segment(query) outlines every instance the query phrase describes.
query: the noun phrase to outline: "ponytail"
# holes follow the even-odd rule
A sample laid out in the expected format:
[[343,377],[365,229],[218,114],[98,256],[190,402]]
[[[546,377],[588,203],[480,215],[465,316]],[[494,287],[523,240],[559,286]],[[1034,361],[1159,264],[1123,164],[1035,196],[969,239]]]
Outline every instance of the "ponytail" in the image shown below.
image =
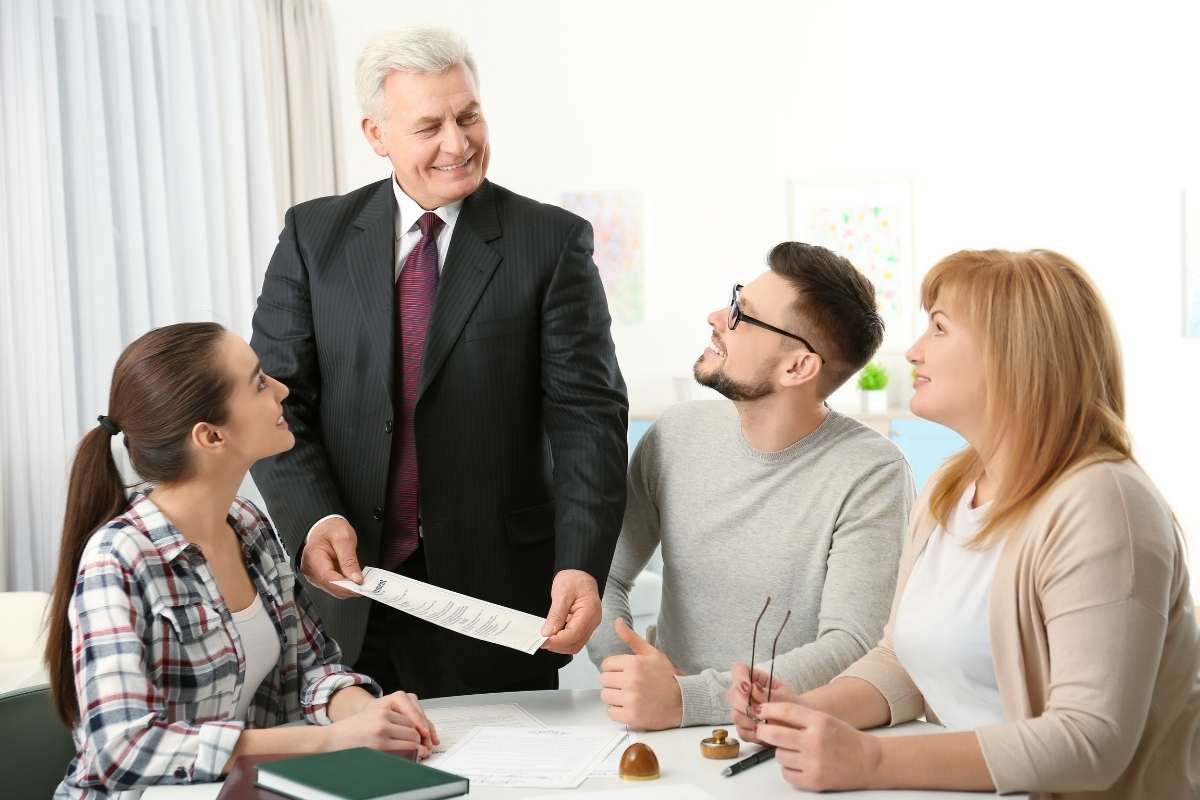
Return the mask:
[[132,467],[142,481],[158,485],[177,482],[187,477],[190,468],[187,444],[192,427],[199,421],[224,424],[233,383],[221,366],[217,354],[226,329],[215,323],[179,323],[152,330],[127,346],[114,368],[107,411],[117,417],[99,416],[99,425],[85,435],[77,450],[70,477],[57,574],[51,594],[45,655],[56,712],[70,728],[80,720],[74,673],[71,629],[68,616],[83,552],[92,533],[127,509],[127,496],[111,451],[111,437],[122,433]]
[[111,451],[111,433],[103,426],[98,426],[86,434],[79,446],[71,470],[57,573],[52,588],[47,624],[48,631],[45,654],[54,705],[60,719],[70,728],[79,720],[79,710],[74,675],[71,628],[67,612],[73,595],[81,556],[90,537],[98,528],[123,512],[127,504],[125,489]]

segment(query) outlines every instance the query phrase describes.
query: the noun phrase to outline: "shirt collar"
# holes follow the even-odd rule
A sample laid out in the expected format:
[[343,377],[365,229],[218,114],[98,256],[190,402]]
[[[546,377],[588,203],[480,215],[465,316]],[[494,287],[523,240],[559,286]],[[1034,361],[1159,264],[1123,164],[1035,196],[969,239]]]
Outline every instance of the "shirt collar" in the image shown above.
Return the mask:
[[[392,185],[397,202],[396,227],[396,238],[398,239],[414,227],[426,210],[404,192],[393,174]],[[456,220],[463,203],[462,199],[433,210],[436,215],[441,218],[446,227],[452,226]]]
[[[167,562],[172,561],[193,546],[149,497],[150,492],[134,492],[131,497],[129,507],[126,513],[131,522],[151,540]],[[235,499],[228,515],[227,520],[239,539],[244,549],[252,533],[243,510]]]

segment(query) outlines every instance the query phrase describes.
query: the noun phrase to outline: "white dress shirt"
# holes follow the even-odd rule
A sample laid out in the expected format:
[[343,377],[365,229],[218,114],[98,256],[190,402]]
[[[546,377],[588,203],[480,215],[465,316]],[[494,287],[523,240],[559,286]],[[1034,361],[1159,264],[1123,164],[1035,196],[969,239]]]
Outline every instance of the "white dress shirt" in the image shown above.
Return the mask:
[[[399,279],[405,260],[422,237],[418,223],[420,218],[427,211],[403,191],[393,176],[392,185],[397,203],[395,226],[396,245],[395,249],[396,259],[394,270],[394,281]],[[441,218],[444,224],[437,235],[437,244],[439,275],[444,267],[446,256],[452,236],[463,202],[460,200],[433,210],[434,214]]]
[[[419,226],[419,219],[427,211],[404,192],[393,174],[391,183],[397,203],[395,222],[395,248],[394,280],[398,280],[407,257],[422,238]],[[437,235],[437,245],[439,276],[444,268],[446,256],[463,202],[460,200],[432,210],[444,223]],[[328,519],[337,518],[345,519],[341,514],[330,514],[318,520],[309,530],[308,537],[313,529]]]

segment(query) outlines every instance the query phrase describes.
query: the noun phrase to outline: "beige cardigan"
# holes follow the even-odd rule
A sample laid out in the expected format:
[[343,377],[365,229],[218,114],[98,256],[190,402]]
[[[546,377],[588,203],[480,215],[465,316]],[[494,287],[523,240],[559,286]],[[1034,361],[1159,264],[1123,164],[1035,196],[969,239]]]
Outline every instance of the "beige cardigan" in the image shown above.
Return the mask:
[[[991,777],[1001,793],[1028,791],[1036,798],[1169,800],[1200,797],[1200,636],[1189,591],[1183,544],[1176,532],[1166,504],[1141,469],[1129,461],[1091,464],[1066,475],[1039,501],[1017,533],[1006,538],[993,581],[989,615],[993,662],[1006,722],[976,731]],[[925,496],[917,503],[901,559],[891,615],[880,644],[842,674],[867,680],[887,698],[894,725],[922,716],[937,719],[897,659],[890,644],[896,609],[915,561],[935,527]]]

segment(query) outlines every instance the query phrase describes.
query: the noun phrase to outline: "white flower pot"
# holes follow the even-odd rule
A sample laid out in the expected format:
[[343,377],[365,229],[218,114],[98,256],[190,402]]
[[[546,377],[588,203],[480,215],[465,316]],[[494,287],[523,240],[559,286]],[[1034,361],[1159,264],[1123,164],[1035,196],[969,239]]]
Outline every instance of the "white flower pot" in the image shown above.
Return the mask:
[[886,389],[881,390],[861,391],[862,405],[862,412],[868,414],[886,414],[888,410],[888,395]]

